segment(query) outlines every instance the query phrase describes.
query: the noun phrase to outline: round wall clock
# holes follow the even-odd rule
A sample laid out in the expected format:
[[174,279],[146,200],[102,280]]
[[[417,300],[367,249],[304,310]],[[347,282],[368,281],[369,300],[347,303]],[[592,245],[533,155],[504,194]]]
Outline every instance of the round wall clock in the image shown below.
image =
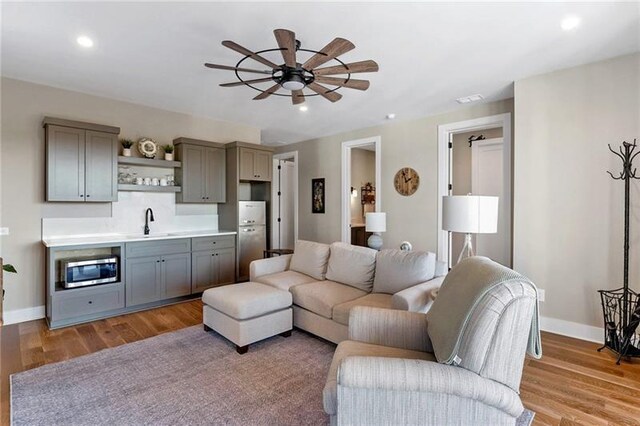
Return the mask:
[[394,180],[394,187],[398,193],[404,196],[409,196],[414,194],[417,190],[419,186],[420,180],[418,173],[413,169],[409,167],[406,167],[399,170],[396,174]]

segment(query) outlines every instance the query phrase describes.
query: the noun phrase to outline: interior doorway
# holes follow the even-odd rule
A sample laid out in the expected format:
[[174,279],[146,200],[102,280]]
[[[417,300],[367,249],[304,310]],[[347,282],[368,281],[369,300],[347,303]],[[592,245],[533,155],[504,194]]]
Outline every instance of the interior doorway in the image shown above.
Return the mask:
[[368,212],[374,212],[381,211],[381,197],[379,186],[381,179],[381,138],[378,136],[369,138],[343,142],[342,147],[342,213],[341,217],[342,229],[342,241],[352,244],[366,246],[366,236],[364,215]]
[[271,231],[271,249],[294,249],[295,242],[298,238],[298,170],[297,151],[274,155],[273,162],[272,198]]
[[472,242],[476,254],[488,257],[506,266],[512,266],[512,243],[511,232],[512,228],[511,177],[511,114],[507,113],[494,116],[443,125],[439,127],[438,237],[438,258],[452,267],[464,244],[464,234],[452,233],[442,230],[442,197],[446,195],[464,195],[468,194],[494,196],[499,196],[498,229],[497,234],[482,234],[472,235]]

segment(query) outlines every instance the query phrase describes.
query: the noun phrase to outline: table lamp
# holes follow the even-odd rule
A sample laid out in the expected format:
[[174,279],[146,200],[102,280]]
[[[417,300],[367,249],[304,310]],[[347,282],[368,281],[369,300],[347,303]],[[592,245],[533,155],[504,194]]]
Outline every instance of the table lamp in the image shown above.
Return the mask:
[[464,195],[462,196],[443,196],[442,229],[451,232],[465,233],[465,243],[456,263],[459,263],[463,258],[467,257],[474,256],[471,234],[488,233],[497,233],[498,211],[498,206],[499,198],[495,196],[484,196]]
[[383,239],[379,233],[386,232],[386,213],[378,212],[370,212],[365,215],[365,231],[374,233],[368,238],[367,243],[369,247],[376,250],[380,250],[383,244]]

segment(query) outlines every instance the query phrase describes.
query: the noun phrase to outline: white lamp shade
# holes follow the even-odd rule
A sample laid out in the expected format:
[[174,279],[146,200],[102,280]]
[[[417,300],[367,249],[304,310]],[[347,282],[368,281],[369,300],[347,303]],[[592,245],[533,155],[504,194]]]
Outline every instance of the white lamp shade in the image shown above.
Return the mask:
[[498,211],[498,197],[492,196],[480,196],[466,195],[464,196],[443,196],[443,203],[442,229],[447,231],[463,233],[497,233]]
[[386,232],[386,213],[376,212],[369,212],[371,213],[366,213],[365,218],[365,224],[366,224],[365,228],[367,232]]

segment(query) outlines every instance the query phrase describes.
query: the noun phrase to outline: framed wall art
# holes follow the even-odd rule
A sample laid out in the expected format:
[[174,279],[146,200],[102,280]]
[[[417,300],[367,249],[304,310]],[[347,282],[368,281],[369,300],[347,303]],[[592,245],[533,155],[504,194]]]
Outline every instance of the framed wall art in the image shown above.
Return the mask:
[[325,214],[325,178],[316,178],[312,180],[312,213],[318,213]]

